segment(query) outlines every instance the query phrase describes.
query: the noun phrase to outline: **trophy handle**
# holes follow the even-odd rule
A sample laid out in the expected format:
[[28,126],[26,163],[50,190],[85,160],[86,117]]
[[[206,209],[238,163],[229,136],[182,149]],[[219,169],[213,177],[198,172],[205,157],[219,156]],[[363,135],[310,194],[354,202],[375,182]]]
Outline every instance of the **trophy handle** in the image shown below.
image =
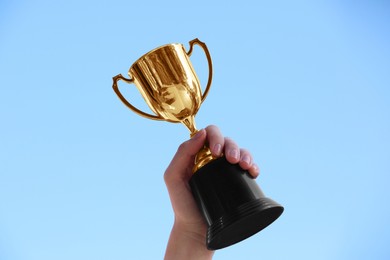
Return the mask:
[[128,102],[124,97],[119,90],[117,82],[120,80],[122,80],[127,83],[130,84],[134,82],[135,81],[131,78],[132,79],[128,79],[124,77],[120,74],[116,75],[118,76],[113,77],[113,88],[115,92],[121,101],[130,109],[137,114],[144,117],[154,120],[164,120],[164,118],[146,113],[138,109]]
[[202,96],[202,104],[205,99],[209,91],[212,81],[213,68],[212,63],[211,57],[207,47],[205,43],[196,38],[197,39],[194,39],[189,42],[190,46],[190,48],[187,54],[189,57],[192,53],[194,44],[198,44],[204,51],[206,55],[208,61],[209,69],[209,75],[207,84],[204,92]]

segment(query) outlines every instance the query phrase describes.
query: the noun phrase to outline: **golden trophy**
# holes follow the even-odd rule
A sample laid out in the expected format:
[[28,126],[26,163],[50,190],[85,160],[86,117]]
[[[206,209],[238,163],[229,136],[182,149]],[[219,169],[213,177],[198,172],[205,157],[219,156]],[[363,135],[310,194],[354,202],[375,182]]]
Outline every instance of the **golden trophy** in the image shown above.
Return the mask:
[[[137,60],[128,70],[129,80],[120,74],[113,78],[113,89],[122,102],[129,108],[137,114],[150,119],[166,121],[176,123],[181,121],[189,130],[192,137],[197,131],[194,118],[209,91],[212,80],[212,62],[207,46],[196,38],[189,42],[190,48],[187,53],[182,44],[168,44],[155,49],[147,53]],[[264,195],[260,188],[248,172],[240,168],[238,164],[234,165],[229,163],[224,156],[219,158],[212,157],[209,147],[205,146],[198,153],[194,162],[193,175],[190,180],[190,186],[195,200],[208,225],[206,240],[207,248],[211,250],[223,248],[241,241],[257,233],[269,225],[281,215],[284,209],[282,206]],[[204,51],[208,61],[209,71],[209,78],[203,94],[198,78],[189,59],[192,53],[194,45],[199,45]],[[143,112],[131,104],[121,93],[116,83],[120,80],[136,86],[154,115]]]

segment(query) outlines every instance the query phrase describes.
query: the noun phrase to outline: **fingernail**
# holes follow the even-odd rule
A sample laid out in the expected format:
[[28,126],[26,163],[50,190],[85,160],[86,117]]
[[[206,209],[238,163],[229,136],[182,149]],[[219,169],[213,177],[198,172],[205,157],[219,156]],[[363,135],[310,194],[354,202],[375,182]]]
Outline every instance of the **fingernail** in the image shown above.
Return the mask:
[[203,134],[203,129],[201,130],[199,130],[191,139],[195,140],[200,138]]
[[241,161],[245,162],[246,164],[250,165],[251,161],[250,162],[250,157],[248,155],[244,155],[241,159]]
[[215,151],[213,151],[215,155],[220,156],[222,148],[222,145],[220,144],[216,144],[215,146],[214,144],[214,149],[213,150]]
[[235,149],[234,149],[230,151],[229,154],[230,156],[237,160],[238,158],[239,160],[238,155],[238,151]]

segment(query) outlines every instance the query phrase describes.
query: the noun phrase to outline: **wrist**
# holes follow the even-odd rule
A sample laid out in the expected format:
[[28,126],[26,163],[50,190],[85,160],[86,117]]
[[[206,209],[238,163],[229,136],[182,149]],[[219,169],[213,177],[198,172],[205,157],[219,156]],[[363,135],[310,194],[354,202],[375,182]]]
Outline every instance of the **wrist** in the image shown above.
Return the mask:
[[170,236],[166,253],[164,260],[179,259],[185,259],[208,260],[213,258],[214,251],[207,249],[206,244],[206,229],[205,225],[194,224],[194,225],[183,223],[179,221],[175,221]]

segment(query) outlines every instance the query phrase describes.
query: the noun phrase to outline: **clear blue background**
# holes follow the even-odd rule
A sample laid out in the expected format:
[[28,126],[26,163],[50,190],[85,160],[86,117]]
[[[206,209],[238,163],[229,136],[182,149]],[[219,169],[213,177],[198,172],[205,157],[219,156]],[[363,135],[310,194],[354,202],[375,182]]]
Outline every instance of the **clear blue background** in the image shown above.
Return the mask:
[[[207,44],[212,56],[215,69],[212,88],[197,117],[198,128],[216,123],[223,132],[251,151],[263,171],[257,180],[265,193],[285,206],[285,213],[269,228],[241,243],[216,252],[214,259],[306,259],[310,260],[375,259],[390,259],[390,191],[390,5],[388,1],[146,1],[21,1],[1,0],[0,5],[0,260],[162,259],[173,220],[173,216],[163,178],[163,173],[179,144],[188,138],[188,131],[181,125],[147,120],[138,116],[123,106],[112,90],[112,76],[126,73],[131,64],[144,53],[165,43],[180,42],[188,49],[188,42],[197,37]],[[206,60],[200,48],[196,48],[191,58],[203,84],[207,78]],[[143,109],[147,108],[133,85],[121,87],[132,102]]]

